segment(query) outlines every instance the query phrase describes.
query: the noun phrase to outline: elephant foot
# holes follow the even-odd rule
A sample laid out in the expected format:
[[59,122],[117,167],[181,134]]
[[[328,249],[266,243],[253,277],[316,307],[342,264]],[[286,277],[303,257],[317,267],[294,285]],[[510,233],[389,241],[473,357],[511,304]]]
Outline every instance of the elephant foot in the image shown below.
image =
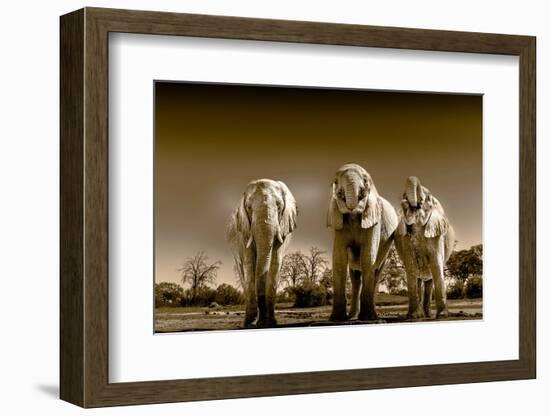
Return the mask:
[[428,305],[428,307],[424,308],[423,312],[424,316],[426,319],[430,319],[433,318],[433,315],[431,311],[431,309]]
[[370,321],[375,322],[373,321],[378,321],[378,317],[376,312],[375,311],[363,312],[361,311],[358,316],[358,320],[361,321],[365,321],[369,322]]
[[449,315],[447,308],[444,309],[439,311],[438,311],[436,315],[436,318],[447,318]]
[[352,304],[349,311],[349,312],[347,316],[348,320],[355,319],[357,319],[357,317],[359,313],[359,308],[357,304]]
[[244,320],[243,325],[244,328],[251,328],[255,327],[253,319],[252,321]]
[[257,324],[256,325],[257,328],[272,328],[277,326],[277,321],[274,319],[269,319],[271,320],[266,319],[264,320],[258,320]]
[[425,317],[424,311],[422,309],[418,309],[411,313],[410,311],[407,315],[407,319],[414,320],[421,319]]
[[333,312],[330,316],[329,319],[330,321],[335,322],[344,322],[348,320],[348,318],[345,312],[341,312],[337,313]]
[[348,316],[348,320],[357,320],[358,318],[358,312],[353,312],[355,313],[350,313]]
[[257,316],[254,314],[246,314],[245,317],[243,325],[246,328],[252,327]]
[[368,324],[383,324],[387,323],[386,319],[378,318],[375,320],[370,320],[364,321]]

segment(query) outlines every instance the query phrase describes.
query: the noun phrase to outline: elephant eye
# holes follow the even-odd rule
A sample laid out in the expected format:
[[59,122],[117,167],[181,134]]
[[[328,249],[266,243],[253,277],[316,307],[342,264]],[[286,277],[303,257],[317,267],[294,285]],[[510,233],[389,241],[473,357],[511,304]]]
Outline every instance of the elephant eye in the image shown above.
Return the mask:
[[366,191],[365,188],[361,188],[359,192],[359,197],[360,199],[364,199],[366,195]]
[[344,190],[342,189],[340,189],[337,193],[338,198],[340,198],[342,200],[346,199],[345,198]]

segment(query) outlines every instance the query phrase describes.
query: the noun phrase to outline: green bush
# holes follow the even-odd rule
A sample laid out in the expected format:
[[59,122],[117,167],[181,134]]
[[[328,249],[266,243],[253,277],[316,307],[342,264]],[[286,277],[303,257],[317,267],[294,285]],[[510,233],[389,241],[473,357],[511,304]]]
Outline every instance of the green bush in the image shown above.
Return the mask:
[[294,299],[295,297],[294,307],[308,307],[323,306],[329,304],[331,297],[330,293],[325,286],[314,284],[307,283],[298,286],[294,288]]
[[238,290],[229,284],[223,283],[218,286],[216,290],[215,298],[215,302],[221,305],[236,305],[244,303],[243,293]]
[[467,279],[465,287],[465,294],[467,298],[482,298],[483,292],[482,287],[483,289],[483,280],[481,276],[472,276]]
[[464,298],[465,290],[464,280],[456,280],[447,286],[447,299],[460,299]]

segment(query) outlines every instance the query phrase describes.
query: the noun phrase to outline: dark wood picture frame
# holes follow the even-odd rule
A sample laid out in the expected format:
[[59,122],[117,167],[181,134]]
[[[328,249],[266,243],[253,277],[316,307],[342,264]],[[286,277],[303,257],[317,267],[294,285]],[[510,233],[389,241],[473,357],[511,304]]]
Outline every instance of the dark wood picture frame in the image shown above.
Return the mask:
[[[536,378],[536,227],[535,62],[536,42],[535,37],[338,24],[91,8],[86,8],[61,16],[60,57],[61,76],[60,107],[61,160],[60,271],[60,394],[62,399],[83,407],[91,407],[328,392]],[[109,383],[108,374],[108,71],[108,34],[116,32],[355,46],[512,55],[519,56],[520,74],[519,112],[520,116],[519,147],[520,156],[519,285],[519,359],[515,360],[281,374],[126,383]]]

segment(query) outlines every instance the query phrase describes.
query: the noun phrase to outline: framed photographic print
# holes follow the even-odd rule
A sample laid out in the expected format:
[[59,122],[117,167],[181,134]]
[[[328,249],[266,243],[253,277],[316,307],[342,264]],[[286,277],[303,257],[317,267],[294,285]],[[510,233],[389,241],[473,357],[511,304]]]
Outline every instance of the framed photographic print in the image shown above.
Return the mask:
[[536,377],[535,288],[535,37],[90,8],[61,16],[61,398],[84,407],[91,407],[522,379]]

